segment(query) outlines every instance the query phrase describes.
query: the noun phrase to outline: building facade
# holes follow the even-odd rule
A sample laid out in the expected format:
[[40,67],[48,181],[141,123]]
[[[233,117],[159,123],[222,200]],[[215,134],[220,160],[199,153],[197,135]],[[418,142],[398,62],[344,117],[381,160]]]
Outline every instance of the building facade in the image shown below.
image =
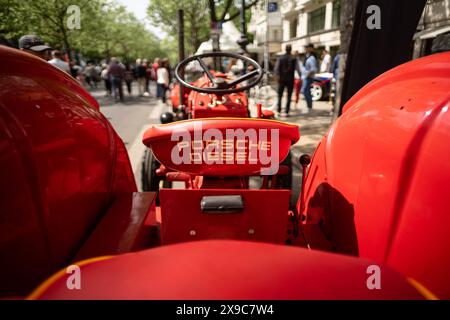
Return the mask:
[[249,24],[249,32],[254,33],[254,45],[261,47],[261,51],[262,53],[267,41],[269,55],[272,59],[275,54],[281,51],[281,45],[283,38],[282,21],[280,9],[282,1],[280,0],[260,0],[256,5],[252,7],[252,11],[251,20]]
[[333,55],[339,49],[340,43],[340,33],[339,29],[340,23],[340,0],[283,0],[281,7],[281,14],[283,26],[283,33],[282,50],[286,44],[291,44],[293,49],[299,51],[300,53],[304,52],[304,46],[311,42],[318,49],[324,48],[330,51]]
[[446,34],[450,34],[450,0],[428,0],[417,28],[417,32],[414,36],[414,49],[413,58],[416,58],[430,54],[432,50],[433,41],[439,36]]

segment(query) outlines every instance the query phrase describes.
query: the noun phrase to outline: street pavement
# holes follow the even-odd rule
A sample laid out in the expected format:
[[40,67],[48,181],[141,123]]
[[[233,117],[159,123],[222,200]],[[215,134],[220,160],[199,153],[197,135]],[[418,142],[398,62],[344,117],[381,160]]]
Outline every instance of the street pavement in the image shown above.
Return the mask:
[[131,96],[124,92],[124,102],[115,101],[112,97],[106,97],[106,91],[102,88],[90,90],[91,95],[99,102],[101,111],[111,123],[118,134],[122,139],[127,149],[137,185],[139,190],[142,190],[141,185],[141,162],[146,147],[142,144],[142,138],[144,133],[151,125],[160,123],[160,115],[164,112],[171,111],[171,107],[166,106],[160,101],[156,99],[156,86],[152,83],[149,97],[144,97],[138,96],[138,91],[135,85],[132,86],[132,92]]
[[[138,187],[141,191],[141,162],[145,147],[142,143],[142,137],[146,129],[152,125],[158,123],[161,113],[171,111],[171,107],[167,106],[163,104],[155,98],[156,88],[152,83],[150,93],[150,97],[138,97],[137,92],[137,88],[133,85],[131,97],[125,93],[125,102],[115,102],[113,98],[105,96],[105,90],[101,88],[90,90],[90,93],[99,101],[101,112],[106,116],[126,145]],[[293,205],[296,200],[300,190],[301,180],[301,172],[298,160],[300,156],[305,153],[312,155],[318,143],[330,125],[332,116],[331,114],[332,106],[326,101],[314,102],[313,110],[308,113],[306,107],[305,100],[300,100],[297,106],[292,102],[290,116],[286,118],[281,118],[280,120],[296,124],[300,126],[300,139],[298,143],[294,145],[292,149],[293,173],[293,196],[291,200]],[[269,99],[264,100],[258,99],[269,105],[268,108],[274,108],[276,100],[274,96],[274,90],[270,90]],[[253,115],[255,110],[251,110]]]

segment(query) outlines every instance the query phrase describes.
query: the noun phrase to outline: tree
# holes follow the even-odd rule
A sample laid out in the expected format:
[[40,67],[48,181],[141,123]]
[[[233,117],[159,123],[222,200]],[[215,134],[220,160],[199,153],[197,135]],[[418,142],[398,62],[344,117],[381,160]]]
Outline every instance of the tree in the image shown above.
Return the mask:
[[184,12],[185,30],[187,36],[185,42],[185,47],[188,53],[194,53],[198,47],[203,41],[207,40],[209,36],[208,5],[206,0],[150,0],[147,12],[149,18],[152,22],[160,27],[169,34],[172,38],[176,38],[178,29],[177,22],[177,11],[181,8]]
[[[177,10],[182,9],[184,12],[185,28],[187,36],[185,46],[190,55],[197,50],[201,43],[209,38],[210,31],[213,24],[217,25],[229,21],[239,22],[239,16],[240,12],[235,4],[235,0],[150,0],[147,12],[148,16],[153,23],[161,27],[170,35],[175,38],[177,33]],[[258,0],[247,0],[246,9],[250,8],[258,2]],[[247,23],[250,19],[250,10],[246,10],[246,17]]]
[[[25,34],[38,34],[55,49],[60,49],[70,54],[74,50],[80,52],[88,59],[99,60],[116,56],[129,61],[138,57],[149,59],[161,53],[160,42],[155,35],[146,29],[144,24],[138,21],[134,15],[128,12],[125,7],[117,5],[113,0],[0,0],[0,40],[11,45],[17,45],[18,39]],[[67,8],[72,5],[76,5],[80,10],[80,29],[72,28],[68,22],[69,16]]]
[[103,5],[104,1],[100,0],[49,0],[45,1],[27,0],[1,0],[1,20],[0,29],[7,39],[17,40],[21,36],[28,33],[34,33],[38,34],[52,44],[62,48],[66,51],[70,52],[71,48],[71,31],[67,23],[67,8],[72,5],[76,5],[83,10],[82,20],[87,22],[90,19],[96,19],[95,12]]
[[334,107],[333,118],[335,119],[339,116],[339,112],[341,103],[341,96],[343,84],[345,73],[347,56],[351,38],[353,27],[353,21],[355,13],[357,0],[341,0],[341,10],[340,27],[341,43],[339,51],[339,65],[338,78],[336,82],[336,97]]

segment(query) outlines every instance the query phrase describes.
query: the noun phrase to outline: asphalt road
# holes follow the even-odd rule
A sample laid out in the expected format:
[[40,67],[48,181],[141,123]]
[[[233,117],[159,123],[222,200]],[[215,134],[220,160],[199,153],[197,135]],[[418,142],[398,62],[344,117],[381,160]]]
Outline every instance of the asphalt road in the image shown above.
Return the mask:
[[160,123],[160,115],[164,112],[172,110],[158,101],[155,97],[156,88],[152,84],[151,88],[150,97],[139,97],[137,93],[137,88],[133,86],[131,96],[124,92],[125,102],[115,102],[113,98],[105,96],[105,91],[102,89],[94,89],[89,91],[100,103],[100,110],[108,119],[124,142],[127,148],[135,177],[139,190],[141,190],[141,161],[146,147],[142,144],[142,138],[145,131],[153,124]]
[[[102,113],[106,116],[126,145],[138,187],[141,191],[141,162],[145,147],[141,141],[144,131],[153,124],[159,123],[160,114],[166,111],[170,111],[171,107],[165,106],[155,98],[155,86],[151,87],[150,97],[137,97],[137,88],[133,86],[132,95],[128,96],[125,92],[125,102],[116,102],[110,97],[105,97],[105,92],[102,88],[90,90],[91,94],[99,101]],[[281,120],[299,125],[300,129],[300,141],[292,147],[293,181],[293,188],[291,204],[294,204],[300,191],[301,179],[301,172],[298,159],[301,154],[307,153],[312,155],[317,145],[329,126],[331,121],[331,106],[325,101],[315,102],[312,111],[308,113],[306,109],[305,103],[302,99],[297,106],[294,103],[291,108],[290,117]]]

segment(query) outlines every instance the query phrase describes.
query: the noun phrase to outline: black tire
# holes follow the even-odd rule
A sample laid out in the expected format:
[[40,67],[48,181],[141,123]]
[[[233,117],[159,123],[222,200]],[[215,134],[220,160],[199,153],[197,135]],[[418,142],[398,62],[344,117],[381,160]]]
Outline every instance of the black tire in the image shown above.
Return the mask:
[[145,191],[150,191],[157,192],[159,189],[159,183],[161,179],[156,175],[156,171],[160,165],[154,156],[152,151],[147,148],[144,153],[141,172],[141,176],[142,190]]
[[280,165],[284,165],[288,167],[288,174],[284,175],[279,175],[277,179],[277,185],[279,189],[285,189],[292,190],[292,155],[290,150],[287,156],[280,164]]

